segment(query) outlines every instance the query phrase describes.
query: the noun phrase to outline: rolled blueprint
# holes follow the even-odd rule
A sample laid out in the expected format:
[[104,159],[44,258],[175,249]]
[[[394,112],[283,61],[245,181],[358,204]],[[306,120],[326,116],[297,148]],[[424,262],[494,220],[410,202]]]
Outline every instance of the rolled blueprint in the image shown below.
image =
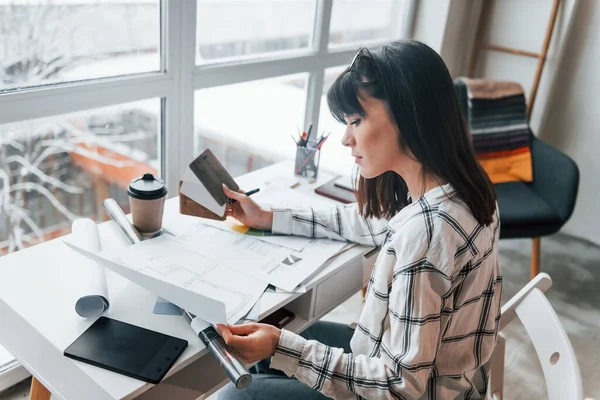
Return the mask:
[[113,198],[108,198],[103,201],[103,206],[108,216],[114,221],[121,231],[131,244],[135,244],[141,242],[143,238],[135,227],[131,224],[122,210]]
[[[82,258],[76,270],[76,276],[73,277],[73,281],[77,283],[79,292],[79,297],[75,305],[76,312],[82,317],[87,318],[100,316],[109,308],[108,293],[105,272],[104,268],[91,259]],[[76,219],[72,225],[71,243],[88,251],[97,252],[101,250],[101,246],[97,224],[90,219]]]
[[225,370],[226,374],[237,389],[242,389],[249,385],[252,380],[252,376],[242,363],[238,359],[212,325],[190,313],[185,310],[184,316],[189,323],[196,334],[208,350],[215,358]]

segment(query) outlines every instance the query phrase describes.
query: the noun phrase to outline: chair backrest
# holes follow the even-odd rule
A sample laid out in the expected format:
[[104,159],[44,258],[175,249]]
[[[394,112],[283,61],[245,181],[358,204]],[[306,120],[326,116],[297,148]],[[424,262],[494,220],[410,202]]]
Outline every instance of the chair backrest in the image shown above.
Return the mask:
[[581,377],[577,361],[570,341],[554,310],[542,291],[536,288],[532,290],[516,309],[516,313],[527,331],[536,351],[542,367],[546,383],[547,391],[549,400],[566,400],[570,399],[577,400],[583,399]]
[[[545,379],[548,396],[549,400],[583,400],[581,377],[579,367],[571,343],[557,315],[543,292],[550,288],[552,281],[546,273],[540,273],[502,307],[500,331],[517,316],[527,331],[541,364]],[[497,362],[504,360],[504,340],[500,338],[499,345],[494,354],[490,382],[490,390],[495,397],[501,397],[502,393],[503,373],[503,362]],[[502,371],[494,371],[494,365],[499,365]]]

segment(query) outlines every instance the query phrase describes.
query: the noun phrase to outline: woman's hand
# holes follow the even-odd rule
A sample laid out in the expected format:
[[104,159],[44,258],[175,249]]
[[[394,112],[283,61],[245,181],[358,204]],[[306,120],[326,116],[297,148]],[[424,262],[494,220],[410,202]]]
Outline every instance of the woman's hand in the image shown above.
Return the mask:
[[258,323],[249,323],[241,325],[217,325],[217,330],[225,342],[231,349],[237,353],[243,363],[253,363],[272,356],[275,352],[281,334],[281,330],[271,325]]
[[226,215],[231,216],[248,227],[264,230],[271,230],[273,219],[273,212],[269,210],[264,210],[249,197],[242,193],[233,191],[223,184],[223,191],[228,198],[236,200],[233,204],[227,204]]

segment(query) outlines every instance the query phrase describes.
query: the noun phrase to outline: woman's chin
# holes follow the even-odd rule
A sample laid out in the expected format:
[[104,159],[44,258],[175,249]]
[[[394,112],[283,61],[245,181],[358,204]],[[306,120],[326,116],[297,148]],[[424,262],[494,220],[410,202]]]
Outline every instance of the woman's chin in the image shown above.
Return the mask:
[[373,174],[369,169],[362,166],[359,166],[359,172],[362,177],[366,179],[370,179],[375,177],[379,175],[377,174]]
[[358,166],[359,168],[359,172],[362,177],[366,179],[370,179],[375,178],[381,175],[387,171],[385,169],[377,168],[368,168],[370,167],[362,164]]

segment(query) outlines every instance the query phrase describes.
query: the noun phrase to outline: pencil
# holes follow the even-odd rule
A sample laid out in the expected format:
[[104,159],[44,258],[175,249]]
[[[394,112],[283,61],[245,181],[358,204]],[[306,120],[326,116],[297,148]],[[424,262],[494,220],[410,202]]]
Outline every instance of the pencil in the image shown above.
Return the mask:
[[311,131],[313,126],[314,125],[310,124],[307,135],[306,142],[308,143],[311,133]]
[[251,195],[256,193],[260,191],[260,190],[261,189],[258,188],[254,189],[244,193],[247,196],[251,196]]
[[[260,191],[260,188],[256,188],[256,189],[251,190],[244,193],[246,196],[250,196]],[[234,199],[229,198],[228,201],[229,204],[232,204],[236,202],[236,200]]]

